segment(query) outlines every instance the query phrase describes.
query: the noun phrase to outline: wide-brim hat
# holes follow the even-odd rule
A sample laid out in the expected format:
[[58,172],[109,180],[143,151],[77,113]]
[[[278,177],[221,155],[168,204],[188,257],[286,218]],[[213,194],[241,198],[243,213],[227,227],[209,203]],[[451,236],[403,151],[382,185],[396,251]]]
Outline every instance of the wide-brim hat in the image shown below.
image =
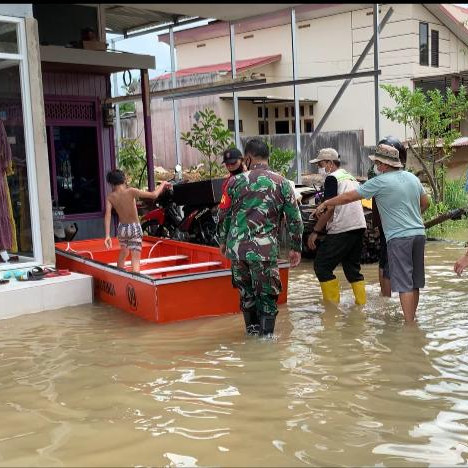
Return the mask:
[[313,164],[322,161],[339,161],[340,159],[338,152],[335,149],[331,148],[324,148],[319,151],[317,158],[314,159],[309,161],[309,162]]
[[381,144],[376,147],[374,155],[369,155],[370,159],[375,162],[376,160],[393,167],[400,168],[404,167],[400,160],[399,155],[399,151],[395,148],[391,146],[383,144]]

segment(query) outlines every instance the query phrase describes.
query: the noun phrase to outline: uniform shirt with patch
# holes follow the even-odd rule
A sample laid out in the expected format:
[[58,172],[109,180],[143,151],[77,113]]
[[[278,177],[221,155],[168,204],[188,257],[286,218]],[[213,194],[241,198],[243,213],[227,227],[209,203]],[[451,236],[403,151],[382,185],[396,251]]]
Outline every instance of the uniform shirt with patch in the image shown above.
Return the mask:
[[231,178],[227,185],[227,193],[231,199],[231,205],[225,210],[220,210],[222,221],[218,223],[217,231],[219,244],[226,244],[226,256],[233,260],[262,261],[275,261],[278,257],[279,251],[278,242],[279,228],[284,216],[286,220],[286,229],[289,234],[291,242],[290,248],[301,253],[302,243],[303,224],[295,196],[289,181],[280,175],[270,170],[267,165],[257,164],[251,170]]

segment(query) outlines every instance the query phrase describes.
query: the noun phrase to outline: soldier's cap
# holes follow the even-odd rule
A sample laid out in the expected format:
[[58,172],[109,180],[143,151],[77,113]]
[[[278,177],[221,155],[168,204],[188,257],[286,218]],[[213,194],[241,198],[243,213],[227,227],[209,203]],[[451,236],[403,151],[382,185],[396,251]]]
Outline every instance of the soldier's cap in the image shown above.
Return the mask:
[[317,158],[316,157],[315,159],[308,161],[313,164],[322,161],[340,161],[340,158],[338,153],[335,149],[331,148],[324,148],[319,151]]
[[369,155],[369,158],[373,161],[379,161],[390,166],[398,168],[404,167],[400,160],[399,155],[399,151],[395,148],[389,145],[381,144],[377,146],[373,155]]
[[243,156],[240,150],[236,148],[230,148],[226,150],[225,150],[223,154],[223,163],[228,164],[233,164],[238,161],[238,160],[243,158]]

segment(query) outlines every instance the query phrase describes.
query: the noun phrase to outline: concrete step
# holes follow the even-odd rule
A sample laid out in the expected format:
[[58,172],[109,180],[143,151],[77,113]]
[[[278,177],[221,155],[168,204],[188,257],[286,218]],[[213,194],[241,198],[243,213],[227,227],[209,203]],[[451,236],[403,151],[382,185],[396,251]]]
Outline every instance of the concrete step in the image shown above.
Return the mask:
[[11,278],[8,284],[0,285],[0,319],[15,317],[20,315],[34,313],[49,310],[78,305],[88,304],[93,302],[93,282],[91,276],[77,273],[71,273],[70,275],[51,278],[47,278],[37,281],[18,281]]

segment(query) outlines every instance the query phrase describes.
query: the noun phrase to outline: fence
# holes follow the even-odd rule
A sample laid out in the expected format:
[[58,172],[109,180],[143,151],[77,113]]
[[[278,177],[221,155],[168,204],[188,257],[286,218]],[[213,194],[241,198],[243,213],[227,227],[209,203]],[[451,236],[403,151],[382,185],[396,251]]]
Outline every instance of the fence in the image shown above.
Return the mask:
[[[348,131],[341,131],[321,132],[312,140],[312,134],[301,134],[302,164],[302,170],[303,174],[317,172],[317,167],[308,162],[315,158],[319,150],[323,148],[331,147],[337,150],[341,157],[343,167],[348,171],[354,175],[361,176],[367,176],[367,173],[371,166],[371,162],[368,157],[373,152],[374,147],[363,146],[364,134],[363,130],[352,130]],[[259,138],[265,138],[274,146],[283,149],[295,149],[295,134],[290,135],[271,135],[259,136]],[[241,137],[241,142],[243,146],[251,137]]]

